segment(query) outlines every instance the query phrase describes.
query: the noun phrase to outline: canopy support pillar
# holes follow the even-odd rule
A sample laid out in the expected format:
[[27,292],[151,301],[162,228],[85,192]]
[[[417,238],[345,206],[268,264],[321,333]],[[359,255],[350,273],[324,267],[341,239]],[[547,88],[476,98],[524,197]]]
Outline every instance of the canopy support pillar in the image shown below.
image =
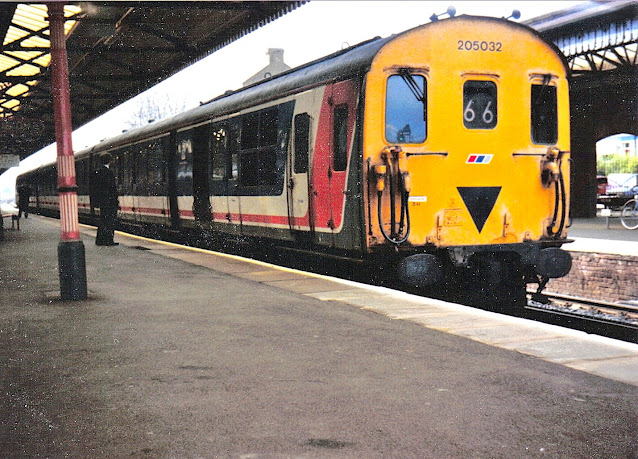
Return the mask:
[[58,257],[61,297],[62,301],[75,300],[83,300],[87,298],[87,288],[84,246],[79,234],[77,188],[72,140],[72,129],[68,67],[64,27],[64,2],[47,3],[49,16],[52,80],[52,90],[57,150],[58,189],[61,231],[61,239],[58,245]]

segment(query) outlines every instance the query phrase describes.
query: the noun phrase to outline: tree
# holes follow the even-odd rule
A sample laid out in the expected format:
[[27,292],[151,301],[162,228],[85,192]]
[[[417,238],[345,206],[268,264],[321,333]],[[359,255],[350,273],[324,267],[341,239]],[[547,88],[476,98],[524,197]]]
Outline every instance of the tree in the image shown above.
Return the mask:
[[607,175],[611,173],[638,173],[638,157],[634,156],[621,155],[616,154],[597,158],[597,171],[598,175]]
[[147,125],[152,122],[157,121],[184,112],[186,108],[186,102],[183,100],[179,101],[170,99],[161,95],[146,95],[139,100],[136,107],[131,112],[129,120],[125,121],[128,130]]

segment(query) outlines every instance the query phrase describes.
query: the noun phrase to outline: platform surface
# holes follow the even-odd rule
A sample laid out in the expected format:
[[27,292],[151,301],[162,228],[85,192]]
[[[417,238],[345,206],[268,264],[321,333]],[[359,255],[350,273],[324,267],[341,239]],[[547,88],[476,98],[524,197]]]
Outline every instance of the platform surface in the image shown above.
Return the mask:
[[584,252],[601,253],[624,255],[638,257],[638,230],[628,230],[621,225],[619,218],[611,218],[608,223],[606,217],[598,217],[589,219],[574,219],[571,226],[568,230],[569,238],[574,239],[573,243],[563,245],[567,250]]
[[638,346],[632,345],[438,301],[289,270],[204,251],[180,247],[117,234],[118,247],[95,247],[94,229],[83,227],[89,296],[86,301],[60,302],[57,268],[58,221],[30,216],[17,231],[7,231],[0,245],[0,357],[2,389],[0,452],[2,457],[582,457],[629,458],[638,450]]

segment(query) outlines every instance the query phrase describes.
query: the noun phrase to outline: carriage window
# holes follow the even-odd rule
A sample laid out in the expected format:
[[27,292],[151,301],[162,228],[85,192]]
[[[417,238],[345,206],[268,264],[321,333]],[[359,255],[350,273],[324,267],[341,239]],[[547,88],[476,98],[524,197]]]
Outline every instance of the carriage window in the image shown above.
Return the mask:
[[163,140],[155,140],[149,146],[150,149],[149,154],[149,180],[152,185],[152,195],[159,195],[165,193],[165,181],[166,177],[163,151]]
[[177,196],[187,196],[192,194],[193,164],[192,155],[193,149],[191,135],[193,134],[189,131],[178,133],[177,156]]
[[156,163],[154,155],[156,147],[156,143],[152,141],[142,145],[142,149],[141,154],[146,159],[145,163],[146,167],[146,178],[145,180],[150,190],[154,189],[155,186],[158,181],[157,179],[156,181],[157,173],[160,169],[160,165]]
[[227,153],[226,151],[227,139],[226,131],[224,127],[219,126],[213,128],[211,143],[211,162],[212,166],[211,169],[212,181],[223,181],[226,177]]
[[124,185],[130,183],[130,169],[128,166],[128,156],[124,150],[117,150],[119,151],[111,152],[113,156],[113,161],[112,165],[114,174],[116,175],[117,183],[118,188],[124,193]]
[[238,150],[239,148],[238,144],[240,136],[239,135],[239,125],[235,122],[229,123],[229,129],[227,133],[227,137],[226,146],[230,155],[230,180],[237,180],[239,176],[239,155]]
[[259,156],[258,151],[253,151],[242,153],[241,160],[240,181],[241,185],[250,187],[259,185]]
[[143,154],[139,151],[139,146],[135,146],[131,151],[135,164],[134,170],[136,174],[135,177],[135,184],[134,189],[137,195],[145,195],[145,189],[148,184],[147,177],[148,177],[147,164],[147,156]]
[[302,113],[296,115],[294,119],[294,134],[295,138],[294,151],[294,173],[305,173],[308,171],[310,131],[310,121],[311,119],[308,113]]
[[426,137],[427,105],[427,86],[425,77],[411,74],[404,70],[401,74],[390,76],[387,81],[385,124],[385,137],[388,142],[401,144],[414,143],[421,143],[425,141]]
[[335,107],[333,121],[333,169],[336,171],[342,171],[346,170],[347,164],[347,153],[348,151],[347,136],[348,105],[344,104]]
[[279,129],[278,122],[278,107],[254,112],[241,116],[241,135],[239,161],[239,181],[242,186],[251,187],[262,185],[274,185],[277,181],[276,154],[276,147]]
[[241,142],[241,147],[243,150],[255,148],[258,146],[258,142],[259,138],[258,136],[259,116],[258,112],[253,112],[242,117]]
[[[113,172],[115,176],[118,189],[122,186],[123,180],[122,161],[121,154],[118,152],[110,151],[113,159],[110,168]],[[100,167],[101,163],[101,159],[99,154],[96,155],[95,169],[96,168]]]
[[468,81],[464,84],[463,91],[463,122],[465,127],[469,129],[493,129],[497,123],[497,89],[496,84],[490,81]]
[[558,135],[557,104],[557,94],[556,87],[545,84],[533,84],[531,88],[531,131],[532,141],[537,144],[552,144],[556,143]]
[[132,189],[135,182],[135,174],[133,156],[128,148],[122,151],[121,156],[122,161],[121,163],[123,170],[123,175],[122,194],[134,194],[133,189]]
[[87,194],[86,170],[85,172],[86,167],[87,159],[80,160],[76,160],[76,175],[78,190],[78,195]]
[[277,143],[278,129],[278,108],[274,108],[261,112],[260,117],[259,134],[259,147],[274,145]]

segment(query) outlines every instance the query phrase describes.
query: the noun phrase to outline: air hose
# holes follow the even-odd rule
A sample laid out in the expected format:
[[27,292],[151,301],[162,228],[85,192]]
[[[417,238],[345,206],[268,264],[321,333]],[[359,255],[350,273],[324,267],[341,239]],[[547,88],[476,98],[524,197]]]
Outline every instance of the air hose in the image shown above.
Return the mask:
[[[389,236],[384,227],[382,215],[382,209],[383,187],[378,187],[377,193],[378,201],[377,212],[379,225],[381,232],[386,240],[391,243],[397,245],[404,243],[409,237],[411,228],[409,208],[408,205],[409,191],[405,181],[405,173],[399,168],[398,163],[394,168],[386,153],[381,155],[385,163],[390,176],[390,222],[391,230]],[[399,188],[400,198],[400,217],[397,230],[396,225],[396,212],[395,196],[397,187]],[[392,150],[393,156],[393,162],[398,162],[397,152]],[[393,173],[396,168],[396,174]]]
[[[562,171],[562,158],[559,158],[558,163],[558,170],[559,168],[558,179],[554,182],[555,188],[555,201],[554,212],[551,224],[549,225],[548,230],[550,236],[560,235],[564,228],[566,217],[566,193],[563,174]],[[559,201],[560,200],[561,215],[559,227],[557,231],[553,230],[558,217]]]

